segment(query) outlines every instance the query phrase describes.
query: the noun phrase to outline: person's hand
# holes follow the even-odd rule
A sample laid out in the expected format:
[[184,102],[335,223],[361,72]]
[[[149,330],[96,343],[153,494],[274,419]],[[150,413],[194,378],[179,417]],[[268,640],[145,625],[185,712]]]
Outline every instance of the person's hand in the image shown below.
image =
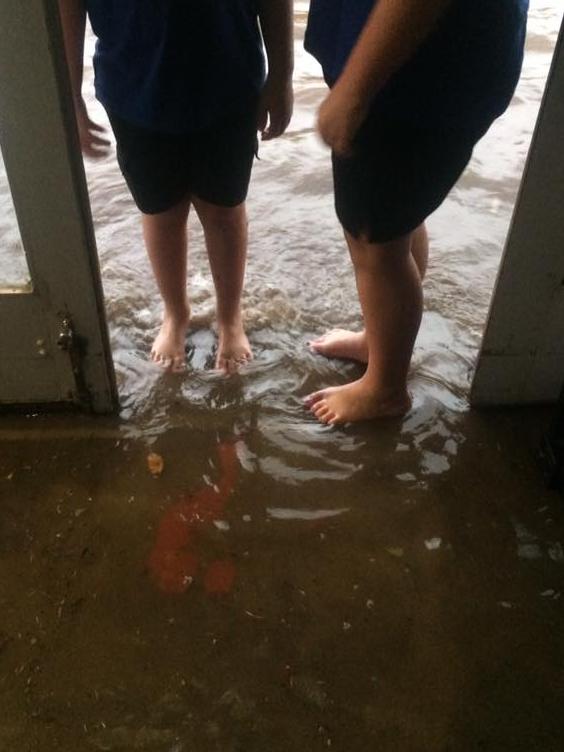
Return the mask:
[[262,133],[262,140],[267,141],[281,136],[286,129],[291,119],[293,110],[293,90],[291,77],[280,79],[269,77],[263,89],[259,102],[257,129]]
[[105,157],[109,154],[111,146],[111,142],[106,136],[106,129],[90,119],[86,105],[82,97],[75,105],[75,109],[79,138],[81,150],[83,155],[94,159],[99,159]]
[[367,115],[368,106],[360,102],[345,89],[341,89],[337,83],[322,104],[318,112],[317,129],[321,138],[334,152],[338,156],[351,156],[354,140]]

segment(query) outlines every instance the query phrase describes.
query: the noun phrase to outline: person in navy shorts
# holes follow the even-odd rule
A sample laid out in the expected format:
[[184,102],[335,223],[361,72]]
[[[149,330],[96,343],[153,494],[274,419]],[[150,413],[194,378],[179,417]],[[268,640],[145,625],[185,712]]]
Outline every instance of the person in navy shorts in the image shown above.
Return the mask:
[[322,389],[306,398],[306,404],[321,423],[334,424],[405,414],[412,406],[407,387],[408,371],[422,315],[422,283],[427,265],[428,243],[424,220],[442,203],[470,159],[475,144],[510,103],[521,71],[529,0],[312,0],[304,46],[320,61],[330,90],[318,113],[318,132],[332,151],[336,211],[344,230],[354,268],[364,322],[363,332],[334,330],[310,343],[311,350],[327,357],[350,358],[367,364],[362,378],[345,385]]
[[[247,225],[245,203],[253,160],[257,149],[257,130],[265,140],[282,135],[291,118],[293,49],[291,0],[59,0],[80,141],[83,153],[91,157],[107,154],[109,143],[102,128],[91,121],[81,93],[86,15],[98,40],[94,58],[96,95],[106,109],[116,139],[118,162],[141,215],[145,243],[164,305],[163,324],[151,350],[151,358],[166,369],[181,370],[185,367],[185,342],[190,320],[190,307],[187,295],[187,218],[192,206],[202,222],[217,299],[218,348],[215,367],[230,374],[252,357],[242,318],[241,299],[247,252]],[[268,76],[265,65],[263,41],[268,61]]]

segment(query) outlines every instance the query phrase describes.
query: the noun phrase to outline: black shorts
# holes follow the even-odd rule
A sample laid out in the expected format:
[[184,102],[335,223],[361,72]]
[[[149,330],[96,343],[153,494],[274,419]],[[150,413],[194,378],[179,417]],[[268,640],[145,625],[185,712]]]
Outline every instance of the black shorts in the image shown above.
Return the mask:
[[167,210],[191,195],[218,206],[235,207],[246,200],[253,161],[258,147],[256,107],[252,105],[242,113],[229,116],[205,130],[181,135],[161,133],[130,124],[109,111],[108,115],[117,143],[117,157],[120,168],[138,208],[145,214],[156,214]]
[[336,213],[344,229],[355,238],[362,236],[374,243],[383,243],[402,237],[417,228],[444,200],[469,162],[475,145],[484,131],[442,130],[417,126],[410,123],[394,122],[380,118],[370,117],[361,129],[355,141],[353,155],[343,158],[333,155],[333,167]]

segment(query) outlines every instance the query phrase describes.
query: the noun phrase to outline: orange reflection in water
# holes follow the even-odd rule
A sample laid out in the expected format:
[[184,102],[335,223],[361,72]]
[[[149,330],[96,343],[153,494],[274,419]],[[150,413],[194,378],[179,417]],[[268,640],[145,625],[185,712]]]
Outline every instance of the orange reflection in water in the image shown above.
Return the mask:
[[[200,530],[205,526],[220,518],[238,478],[239,468],[235,441],[218,443],[220,478],[216,487],[205,487],[170,507],[160,522],[154,546],[149,556],[148,565],[149,571],[154,582],[163,592],[170,594],[180,594],[188,589],[200,571],[200,558],[197,552],[197,541]],[[236,576],[236,567],[231,559],[213,561],[203,572],[203,582],[206,592],[213,594],[226,594],[232,589]]]

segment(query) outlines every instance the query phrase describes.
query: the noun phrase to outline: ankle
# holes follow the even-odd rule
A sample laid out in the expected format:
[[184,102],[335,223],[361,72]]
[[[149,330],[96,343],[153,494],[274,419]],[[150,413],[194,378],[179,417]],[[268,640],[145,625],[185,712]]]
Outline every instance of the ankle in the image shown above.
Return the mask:
[[384,403],[402,401],[409,397],[406,381],[399,381],[392,385],[382,383],[380,379],[371,376],[368,370],[360,379],[363,384],[365,389],[380,402]]
[[234,333],[238,333],[244,331],[244,327],[243,320],[241,313],[239,313],[234,316],[228,317],[218,317],[217,322],[218,329],[223,332]]
[[176,307],[165,306],[164,310],[163,319],[166,322],[170,322],[180,324],[185,324],[189,321],[191,312],[189,304],[187,302],[184,306]]

